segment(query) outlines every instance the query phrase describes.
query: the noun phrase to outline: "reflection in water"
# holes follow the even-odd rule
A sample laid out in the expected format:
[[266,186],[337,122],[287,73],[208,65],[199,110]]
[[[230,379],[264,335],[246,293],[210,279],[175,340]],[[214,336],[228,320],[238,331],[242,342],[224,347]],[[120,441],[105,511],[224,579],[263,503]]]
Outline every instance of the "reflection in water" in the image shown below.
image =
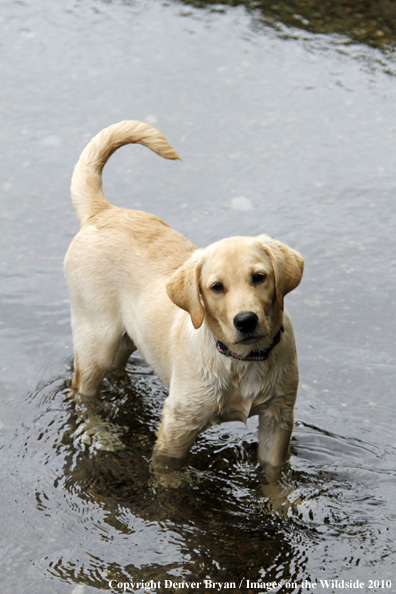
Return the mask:
[[291,28],[299,29],[316,34],[335,34],[345,36],[354,42],[363,43],[381,49],[388,49],[396,44],[396,5],[389,0],[381,0],[374,2],[368,2],[364,0],[283,0],[276,1],[270,0],[225,0],[220,3],[212,0],[176,0],[180,2],[198,8],[208,8],[217,12],[224,10],[228,6],[244,6],[257,24],[261,23],[273,26],[278,29],[283,26],[290,28],[287,32],[288,37],[292,36]]
[[[68,582],[104,588],[111,579],[123,582],[155,580],[202,581],[208,577],[221,582],[249,580],[301,582],[308,574],[317,549],[329,576],[334,562],[339,563],[328,543],[335,538],[348,542],[349,555],[344,568],[353,576],[360,564],[383,549],[384,543],[377,526],[366,523],[367,506],[384,504],[373,495],[373,481],[369,478],[381,453],[362,441],[343,438],[304,423],[297,423],[292,445],[293,455],[290,467],[285,470],[277,493],[267,493],[256,460],[255,429],[247,427],[238,437],[238,424],[227,424],[213,428],[198,440],[185,467],[160,479],[150,471],[150,458],[166,390],[136,354],[125,378],[113,378],[106,381],[100,403],[102,417],[123,428],[124,449],[114,452],[104,452],[85,445],[77,437],[77,419],[70,396],[69,382],[60,381],[40,388],[32,397],[40,412],[33,425],[20,433],[10,448],[17,452],[19,473],[34,466],[46,470],[36,475],[36,509],[41,512],[52,541],[63,544],[43,556],[41,569],[48,575]],[[351,469],[365,458],[371,466],[361,476]],[[278,592],[298,590],[278,588]]]

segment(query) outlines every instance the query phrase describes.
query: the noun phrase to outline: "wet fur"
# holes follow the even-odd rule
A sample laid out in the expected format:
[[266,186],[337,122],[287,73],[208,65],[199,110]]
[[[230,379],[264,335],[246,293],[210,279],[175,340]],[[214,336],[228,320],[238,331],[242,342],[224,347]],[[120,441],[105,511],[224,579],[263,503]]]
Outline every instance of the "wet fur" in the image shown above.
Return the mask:
[[[165,402],[155,449],[156,457],[184,459],[198,434],[211,424],[229,420],[245,420],[252,415],[259,414],[258,455],[263,466],[280,467],[288,458],[298,380],[297,358],[292,325],[284,306],[284,296],[299,284],[303,271],[303,260],[297,252],[268,236],[227,238],[200,250],[157,217],[144,212],[118,208],[110,204],[103,194],[101,175],[104,164],[116,149],[127,143],[143,144],[164,158],[178,159],[178,155],[157,130],[142,122],[124,121],[103,130],[85,148],[74,171],[72,182],[72,197],[81,228],[69,247],[65,261],[65,271],[71,302],[75,373],[72,386],[83,396],[97,396],[105,372],[124,367],[130,354],[137,348],[170,390]],[[216,350],[214,335],[240,356],[269,347],[282,324],[285,331],[266,362],[246,362],[227,358]],[[233,321],[237,313],[252,311],[258,316],[258,325],[249,344],[245,344]],[[261,284],[253,284],[251,275],[258,272],[267,276]],[[212,288],[214,282],[221,282],[225,290],[216,294]]]

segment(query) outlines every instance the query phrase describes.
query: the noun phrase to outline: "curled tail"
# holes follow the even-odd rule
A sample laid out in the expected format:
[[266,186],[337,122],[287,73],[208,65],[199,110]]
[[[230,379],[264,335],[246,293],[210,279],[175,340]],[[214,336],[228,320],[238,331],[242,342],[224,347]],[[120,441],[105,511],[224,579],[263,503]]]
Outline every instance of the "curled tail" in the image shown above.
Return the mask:
[[117,149],[126,144],[133,143],[142,144],[166,159],[180,159],[177,154],[160,132],[148,124],[137,121],[122,121],[103,130],[90,141],[83,151],[73,173],[71,185],[72,200],[81,227],[100,211],[111,207],[102,190],[102,169],[109,158]]

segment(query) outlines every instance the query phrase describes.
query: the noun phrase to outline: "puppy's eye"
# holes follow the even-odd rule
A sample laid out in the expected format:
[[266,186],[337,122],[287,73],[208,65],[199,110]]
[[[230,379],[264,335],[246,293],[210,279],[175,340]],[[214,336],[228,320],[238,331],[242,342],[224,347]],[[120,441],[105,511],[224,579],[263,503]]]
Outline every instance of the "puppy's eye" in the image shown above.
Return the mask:
[[254,273],[252,276],[252,281],[255,285],[263,283],[266,279],[267,275],[263,273]]
[[218,282],[215,282],[211,287],[211,289],[213,292],[220,293],[224,291],[224,287],[222,283]]

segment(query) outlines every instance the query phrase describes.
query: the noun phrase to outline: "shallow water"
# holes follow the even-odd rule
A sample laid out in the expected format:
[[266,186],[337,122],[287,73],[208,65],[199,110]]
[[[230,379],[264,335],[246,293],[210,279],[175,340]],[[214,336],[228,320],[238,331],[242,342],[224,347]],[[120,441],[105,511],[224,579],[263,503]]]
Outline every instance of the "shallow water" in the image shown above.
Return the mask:
[[[233,586],[229,591],[258,592],[274,581],[273,592],[343,592],[346,588],[319,580],[361,580],[360,592],[393,591],[396,586],[395,471],[395,228],[395,20],[391,3],[289,3],[81,1],[59,3],[8,1],[1,10],[3,59],[0,98],[2,113],[1,236],[2,392],[1,444],[2,593],[77,594],[111,590],[109,583],[155,580],[154,592],[174,592],[176,587],[165,588],[165,579],[190,586],[189,591],[216,591],[208,585],[193,588],[192,583],[208,579]],[[102,415],[121,428],[125,449],[110,454],[85,445],[79,436],[76,416],[69,395],[72,353],[68,298],[62,271],[63,254],[78,228],[68,192],[71,171],[85,143],[104,126],[124,118],[146,120],[158,126],[182,157],[182,163],[167,163],[141,147],[127,147],[112,158],[104,173],[105,189],[111,202],[154,212],[201,246],[227,235],[265,232],[301,251],[307,263],[303,283],[287,300],[297,335],[301,379],[290,463],[275,494],[265,489],[256,459],[256,420],[220,425],[200,436],[183,471],[159,481],[150,470],[151,452],[166,390],[137,355],[129,363],[127,377],[106,380],[101,401]],[[317,588],[302,588],[304,580],[319,581]],[[371,584],[368,580],[392,580],[393,584]]]

